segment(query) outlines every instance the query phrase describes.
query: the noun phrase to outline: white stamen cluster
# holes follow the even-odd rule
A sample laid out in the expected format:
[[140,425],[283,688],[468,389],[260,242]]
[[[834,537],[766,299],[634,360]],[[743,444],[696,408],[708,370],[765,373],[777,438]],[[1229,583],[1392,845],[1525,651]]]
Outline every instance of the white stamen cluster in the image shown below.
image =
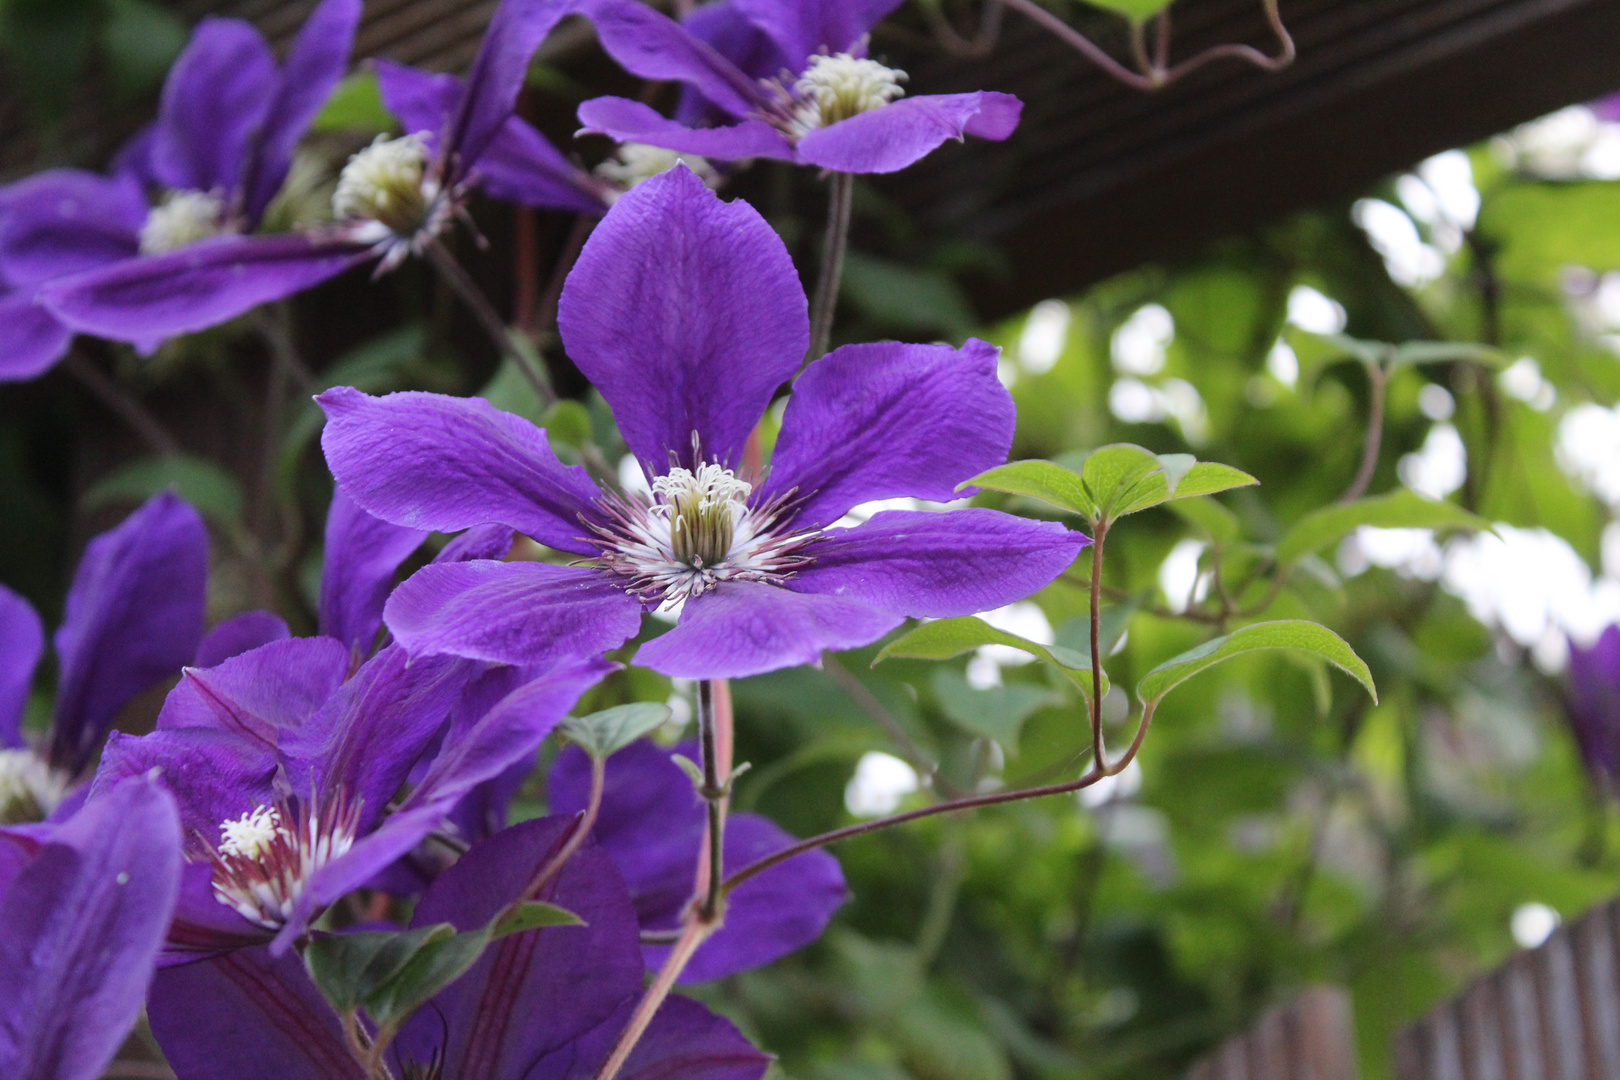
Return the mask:
[[329,800],[312,812],[308,805],[285,801],[258,807],[220,825],[220,845],[205,847],[211,865],[214,895],[249,921],[268,929],[278,929],[290,916],[295,902],[317,870],[348,851],[355,839],[359,807],[346,805],[341,798]]
[[60,803],[67,791],[68,779],[28,749],[0,749],[0,825],[20,824],[41,821]]
[[139,249],[142,254],[153,255],[169,252],[218,235],[224,231],[224,201],[219,193],[187,190],[169,191],[157,206],[151,208],[139,234]]
[[414,134],[392,139],[380,135],[368,146],[353,155],[341,171],[333,199],[333,211],[337,220],[348,223],[378,223],[397,236],[409,236],[427,225],[437,199],[437,186],[426,176],[429,155],[423,134]]
[[596,175],[621,190],[627,191],[639,184],[672,168],[678,163],[683,163],[706,185],[712,188],[718,183],[718,174],[706,158],[697,155],[681,153],[665,148],[630,142],[619,146],[614,156],[603,161],[595,170]]
[[600,504],[612,521],[608,527],[591,526],[598,535],[599,565],[630,578],[629,591],[650,603],[669,610],[727,580],[780,582],[792,577],[796,568],[811,561],[801,550],[820,536],[818,532],[796,532],[783,526],[792,493],[759,505],[749,506],[752,485],[716,463],[704,463],[694,471],[677,466],[653,481],[652,501],[615,496],[605,497]]
[[802,132],[823,127],[881,107],[904,95],[901,85],[908,77],[904,71],[889,68],[873,60],[853,57],[847,53],[811,57],[809,66],[794,84],[793,95],[797,102],[793,119]]

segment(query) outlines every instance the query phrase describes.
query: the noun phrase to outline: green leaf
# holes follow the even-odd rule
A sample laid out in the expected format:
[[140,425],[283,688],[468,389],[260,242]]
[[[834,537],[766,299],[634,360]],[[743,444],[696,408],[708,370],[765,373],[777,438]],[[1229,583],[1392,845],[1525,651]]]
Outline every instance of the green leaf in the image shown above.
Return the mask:
[[1093,520],[1098,509],[1077,474],[1049,461],[1034,459],[1013,462],[988,470],[958,485],[957,491],[970,485],[1006,493],[1034,498]]
[[1189,678],[1234,656],[1260,650],[1277,649],[1293,650],[1318,656],[1340,668],[1363,685],[1376,703],[1377,693],[1368,668],[1344,640],[1327,628],[1305,620],[1284,620],[1254,624],[1203,644],[1155,667],[1138,684],[1137,695],[1144,705],[1156,706],[1169,691]]
[[396,128],[395,120],[381,99],[376,73],[369,71],[359,71],[345,78],[336,85],[311,124],[310,131],[317,134],[340,132],[384,132]]
[[1277,543],[1275,557],[1279,566],[1291,565],[1303,557],[1336,543],[1362,525],[1384,528],[1431,528],[1439,530],[1490,530],[1488,521],[1452,503],[1429,500],[1406,488],[1391,493],[1324,508],[1307,515],[1292,526]]
[[212,462],[187,456],[175,456],[140,460],[116,469],[93,485],[82,497],[82,507],[89,512],[105,507],[141,502],[159,492],[171,489],[205,517],[223,526],[234,526],[240,521],[243,510],[243,497],[234,478]]
[[591,441],[591,428],[589,412],[582,403],[569,399],[564,399],[556,402],[548,409],[542,418],[540,426],[546,430],[549,438],[571,447],[582,447]]
[[846,254],[840,291],[842,298],[863,315],[893,329],[919,331],[942,331],[954,338],[965,337],[974,326],[971,303],[951,275],[939,269],[928,269],[853,252]]
[[1132,490],[1150,474],[1163,471],[1158,457],[1140,446],[1121,443],[1101,447],[1088,455],[1081,470],[1081,476],[1086,489],[1104,516],[1112,519],[1131,511],[1123,507],[1129,502]]
[[[1171,501],[1203,496],[1233,488],[1258,484],[1258,480],[1245,472],[1219,463],[1201,462],[1189,466],[1170,484],[1171,474],[1163,469],[1150,473],[1137,482],[1125,500],[1113,510],[1113,517],[1119,517]],[[1162,459],[1190,458],[1192,455],[1163,455]]]
[[304,950],[304,961],[313,982],[335,1009],[345,1013],[358,1008],[363,1000],[399,973],[416,953],[433,942],[455,936],[452,924],[443,923],[408,931],[377,931],[331,934],[315,937]]
[[1213,499],[1202,496],[1177,498],[1169,503],[1169,509],[1202,532],[1217,545],[1224,547],[1236,542],[1242,535],[1241,525],[1236,515],[1229,509]]
[[[884,647],[873,660],[873,666],[887,659],[896,658],[938,660],[947,659],[986,645],[996,644],[1008,646],[1030,654],[1060,671],[1088,696],[1092,690],[1090,657],[1059,646],[1048,647],[1022,637],[996,629],[977,617],[965,616],[936,620],[922,624]],[[1109,683],[1103,674],[1101,691],[1106,694]]]
[[665,703],[639,702],[614,707],[581,717],[566,717],[558,727],[562,735],[580,746],[595,758],[604,759],[670,720],[671,710]]
[[1061,704],[1063,699],[1048,688],[1026,683],[1015,683],[981,689],[970,686],[961,672],[943,667],[933,670],[929,685],[946,716],[969,733],[986,737],[999,743],[1009,756],[1016,756],[1021,728],[1031,714],[1043,706]]
[[1477,363],[1494,368],[1505,368],[1509,363],[1509,358],[1500,350],[1487,346],[1462,342],[1415,341],[1396,346],[1390,356],[1389,362],[1392,367],[1410,366],[1428,363],[1464,361]]
[[[1099,621],[1099,652],[1102,657],[1110,656],[1128,628],[1129,622],[1136,610],[1137,602],[1133,600],[1101,610]],[[1074,653],[1090,658],[1090,621],[1088,616],[1082,615],[1067,620],[1059,626],[1054,636],[1057,645]]]
[[391,977],[362,998],[361,1005],[377,1025],[396,1027],[435,995],[466,972],[478,959],[490,941],[492,928],[487,926],[474,931],[436,937],[415,950]]
[[510,908],[497,917],[490,931],[491,940],[534,929],[558,926],[587,926],[586,922],[576,914],[556,905],[540,901],[525,901]]
[[1169,6],[1171,0],[1084,0],[1089,4],[1115,13],[1135,23],[1143,22]]

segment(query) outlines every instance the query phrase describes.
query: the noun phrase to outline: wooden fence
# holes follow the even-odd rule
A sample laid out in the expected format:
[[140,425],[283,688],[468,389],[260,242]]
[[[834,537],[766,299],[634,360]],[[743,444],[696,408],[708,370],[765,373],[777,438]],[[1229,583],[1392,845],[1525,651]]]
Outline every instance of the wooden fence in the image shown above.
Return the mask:
[[1355,1080],[1358,1075],[1351,1006],[1348,994],[1336,986],[1309,987],[1289,1005],[1269,1012],[1245,1034],[1234,1038],[1186,1072],[1183,1080]]
[[1620,1080],[1620,903],[1619,899],[1590,912],[1568,926],[1556,930],[1538,949],[1523,951],[1400,1034],[1395,1047],[1399,1080]]

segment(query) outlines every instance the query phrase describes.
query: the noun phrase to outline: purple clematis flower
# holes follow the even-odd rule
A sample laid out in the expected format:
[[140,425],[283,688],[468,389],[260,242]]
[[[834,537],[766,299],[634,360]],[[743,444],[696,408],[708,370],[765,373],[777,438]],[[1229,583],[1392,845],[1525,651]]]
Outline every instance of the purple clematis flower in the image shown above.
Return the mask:
[[31,1080],[94,1080],[112,1059],[139,1013],[176,900],[180,871],[180,831],[173,800],[153,781],[142,778],[117,786],[58,824],[0,832],[0,1075]]
[[[165,82],[158,120],[122,151],[110,178],[69,168],[47,171],[12,185],[0,193],[0,278],[11,289],[0,301],[0,379],[23,379],[41,373],[63,355],[75,324],[35,305],[38,288],[47,282],[80,274],[135,273],[158,257],[179,251],[181,260],[221,238],[254,231],[286,177],[296,144],[343,73],[361,10],[360,0],[324,0],[303,27],[280,68],[263,36],[245,21],[211,17],[200,22]],[[151,348],[169,334],[137,328],[129,334],[111,336]],[[155,207],[147,203],[148,188],[161,193]]]
[[20,726],[28,691],[45,643],[41,620],[26,600],[0,585],[0,824],[37,820],[53,812],[86,773],[119,711],[134,697],[165,678],[177,675],[198,649],[204,626],[208,556],[206,531],[195,510],[170,492],[156,495],[115,528],[91,540],[76,571],[66,601],[64,620],[53,639],[61,671],[51,727],[39,746],[30,746]]
[[[586,925],[537,929],[499,939],[469,971],[408,1020],[386,1054],[392,1076],[415,1080],[590,1080],[604,1060],[642,992],[643,971],[635,912],[610,859],[588,843],[538,896],[578,914]],[[180,1080],[369,1080],[347,1049],[338,1018],[314,987],[297,955],[277,957],[261,946],[203,962],[163,969],[155,979],[148,1008],[153,1030]],[[435,881],[414,913],[414,927],[449,922],[462,932],[484,925],[508,903],[524,898],[532,874],[554,855],[568,835],[572,819],[551,816],[517,825],[477,845]],[[692,1001],[672,996],[662,1006],[620,1075],[627,1080],[758,1080],[769,1061],[728,1023]]]
[[677,627],[640,648],[637,661],[673,677],[740,677],[816,660],[822,651],[867,645],[912,616],[954,616],[989,610],[1029,595],[1059,574],[1089,540],[1063,527],[977,508],[947,512],[885,511],[850,529],[839,518],[858,504],[895,497],[952,500],[959,483],[1005,460],[1015,423],[1013,401],[996,378],[996,349],[973,339],[960,349],[891,343],[846,346],[813,363],[797,378],[768,476],[739,477],[745,443],[778,386],[795,375],[809,336],[804,295],[783,242],[747,203],[723,203],[679,166],[621,197],[590,238],[562,294],[560,323],[567,352],[608,400],[625,439],[652,483],[650,500],[601,491],[579,467],[562,467],[539,429],[480,400],[407,392],[376,399],[344,387],[320,395],[328,417],[322,445],[338,482],[367,512],[401,526],[450,531],[496,520],[581,560],[573,566],[479,560],[425,567],[393,593],[384,615],[391,633],[413,655],[449,654],[518,665],[559,646],[587,654],[615,646],[637,630],[643,609],[681,609]]
[[1571,645],[1566,699],[1568,715],[1582,760],[1594,780],[1613,791],[1620,790],[1620,625],[1608,626],[1590,648]]
[[572,165],[533,128],[513,114],[530,55],[551,27],[567,13],[571,0],[502,0],[465,81],[379,61],[377,71],[384,101],[406,127],[406,136],[379,139],[345,165],[333,197],[334,225],[306,233],[222,238],[159,257],[51,283],[41,294],[48,309],[73,328],[117,340],[149,340],[217,325],[260,304],[302,291],[357,265],[377,260],[380,273],[427,249],[463,211],[470,192],[481,185],[497,196],[533,206],[600,214],[612,194],[608,187]]
[[[604,793],[593,835],[626,879],[643,931],[677,930],[697,883],[697,871],[705,830],[705,810],[690,781],[668,752],[642,739],[607,759]],[[746,882],[727,898],[724,925],[701,946],[682,973],[681,982],[707,981],[766,964],[817,939],[848,894],[837,859],[823,850],[802,854]],[[729,872],[793,843],[795,839],[762,815],[734,812],[726,820],[724,867]],[[589,789],[589,760],[578,747],[568,747],[551,770],[547,796],[553,813],[568,814],[585,808]],[[648,944],[644,950],[649,967],[660,966],[670,947]],[[696,744],[677,748],[690,759],[696,759]]]
[[[950,139],[972,135],[1001,141],[1015,130],[1023,105],[1012,95],[990,92],[904,97],[905,74],[866,57],[866,34],[897,4],[897,0],[726,0],[697,9],[684,26],[634,0],[580,0],[580,10],[592,19],[603,47],[626,69],[645,78],[681,81],[708,107],[688,99],[676,120],[667,119],[642,102],[606,96],[582,103],[577,114],[586,131],[724,160],[755,157],[777,158],[846,173],[888,173],[907,167]],[[719,126],[696,126],[707,119]]]
[[[532,752],[578,697],[613,665],[563,656],[548,672],[513,691],[482,715],[445,722],[476,665],[444,657],[411,663],[399,647],[386,647],[350,677],[351,649],[337,639],[318,637],[274,642],[207,670],[189,669],[164,705],[154,734],[110,739],[95,783],[98,788],[157,767],[179,804],[189,860],[170,950],[180,956],[213,953],[272,940],[278,954],[303,934],[312,916],[372,878],[432,832],[469,791]],[[443,744],[431,766],[402,802],[391,804],[415,765],[442,732]]]

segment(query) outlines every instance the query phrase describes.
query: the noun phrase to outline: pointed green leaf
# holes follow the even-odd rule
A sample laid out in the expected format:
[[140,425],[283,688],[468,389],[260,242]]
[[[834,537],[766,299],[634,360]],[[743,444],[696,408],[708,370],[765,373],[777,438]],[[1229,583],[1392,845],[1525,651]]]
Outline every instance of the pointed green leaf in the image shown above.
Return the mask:
[[364,70],[344,78],[335,86],[311,124],[310,131],[315,134],[327,134],[337,132],[385,132],[396,128],[395,120],[383,103],[376,74],[372,71]]
[[497,917],[490,932],[491,940],[513,934],[540,928],[560,926],[587,926],[586,922],[574,913],[556,905],[540,901],[525,901],[510,908]]
[[[941,660],[950,658],[985,645],[997,644],[1011,647],[1030,654],[1060,671],[1088,696],[1092,690],[1090,657],[1059,646],[1048,647],[1022,637],[996,629],[977,617],[965,616],[936,620],[922,624],[883,648],[873,661],[873,666],[889,658]],[[1101,685],[1105,695],[1109,684],[1104,674]]]
[[1177,498],[1168,504],[1170,509],[1203,533],[1216,544],[1224,547],[1237,541],[1242,533],[1240,522],[1235,514],[1225,506],[1207,496]]
[[1438,530],[1490,530],[1489,522],[1455,504],[1427,499],[1406,488],[1391,493],[1324,508],[1307,515],[1287,531],[1277,544],[1275,557],[1279,566],[1289,566],[1301,558],[1336,543],[1362,525],[1384,528],[1430,528]]
[[304,960],[312,981],[332,1005],[341,1012],[352,1011],[380,986],[396,976],[420,949],[455,935],[452,924],[443,923],[408,931],[370,931],[316,936],[304,950]]
[[971,686],[961,672],[941,666],[933,671],[929,685],[946,716],[969,733],[991,739],[998,743],[1009,756],[1016,756],[1021,729],[1030,715],[1040,707],[1062,703],[1062,697],[1047,687],[1025,683],[1014,683],[981,689]]
[[1086,491],[1079,475],[1051,462],[1043,460],[1021,460],[996,467],[978,475],[958,486],[958,490],[964,487],[973,486],[1034,498],[1090,519],[1095,518],[1097,507]]
[[1182,480],[1197,463],[1195,456],[1190,454],[1163,454],[1157,455],[1167,488],[1167,497],[1172,498],[1176,496],[1178,486]]
[[1141,22],[1157,14],[1169,5],[1172,0],[1085,0],[1090,4],[1113,12],[1133,22]]
[[1138,483],[1161,468],[1159,458],[1140,446],[1122,443],[1100,447],[1087,456],[1081,471],[1081,476],[1087,491],[1104,516],[1113,519],[1129,511],[1122,508],[1130,501],[1130,495]]
[[[1212,462],[1199,462],[1190,466],[1172,489],[1167,482],[1168,478],[1162,471],[1152,472],[1140,479],[1125,498],[1113,511],[1114,518],[1137,512],[1165,502],[1205,495],[1233,488],[1259,484],[1253,476],[1232,467]],[[1166,455],[1165,457],[1190,457],[1190,455]]]
[[1317,656],[1338,667],[1361,683],[1376,702],[1377,694],[1369,669],[1344,640],[1327,628],[1305,620],[1284,620],[1250,625],[1194,648],[1155,667],[1138,683],[1137,694],[1144,705],[1156,705],[1172,689],[1189,678],[1234,656],[1265,649],[1293,650]]
[[491,927],[485,927],[474,931],[435,938],[415,951],[394,975],[362,998],[361,1005],[377,1025],[396,1027],[435,995],[466,972],[478,959],[490,941]]
[[702,768],[687,756],[680,754],[675,754],[671,756],[675,764],[683,770],[691,781],[695,789],[702,790],[705,785],[705,778]]
[[174,456],[140,460],[118,468],[95,483],[82,497],[82,506],[87,512],[110,506],[138,503],[163,490],[171,489],[206,518],[221,526],[235,525],[240,521],[244,504],[239,486],[232,476],[210,461],[186,456]]
[[638,702],[614,707],[584,716],[564,718],[558,729],[565,737],[579,745],[595,758],[604,759],[667,722],[672,714],[666,703]]

